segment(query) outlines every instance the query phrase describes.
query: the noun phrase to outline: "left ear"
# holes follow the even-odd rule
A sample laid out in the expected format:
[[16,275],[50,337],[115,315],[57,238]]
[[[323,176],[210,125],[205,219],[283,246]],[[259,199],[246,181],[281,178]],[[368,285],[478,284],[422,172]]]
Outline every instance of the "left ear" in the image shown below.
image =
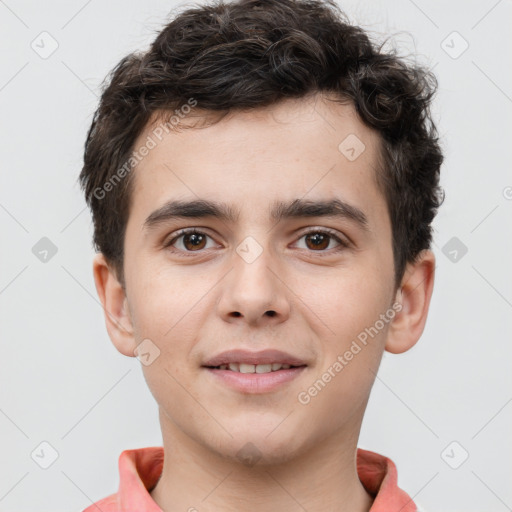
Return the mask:
[[397,292],[395,303],[401,303],[402,307],[396,314],[389,327],[385,350],[392,353],[402,353],[408,350],[416,344],[423,332],[427,317],[434,284],[435,268],[435,256],[431,250],[423,250],[416,262],[407,264],[400,288]]

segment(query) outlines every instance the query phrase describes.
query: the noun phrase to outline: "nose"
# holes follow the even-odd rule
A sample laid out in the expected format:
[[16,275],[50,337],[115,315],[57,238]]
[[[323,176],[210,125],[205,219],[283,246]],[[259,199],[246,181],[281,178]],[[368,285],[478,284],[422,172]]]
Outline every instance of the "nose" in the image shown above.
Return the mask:
[[276,259],[272,257],[270,250],[266,249],[254,259],[245,257],[243,250],[233,254],[233,267],[226,277],[222,288],[221,297],[217,304],[219,314],[226,322],[243,322],[252,326],[281,323],[289,317],[291,307],[289,299],[292,293],[284,281],[278,274],[284,275]]

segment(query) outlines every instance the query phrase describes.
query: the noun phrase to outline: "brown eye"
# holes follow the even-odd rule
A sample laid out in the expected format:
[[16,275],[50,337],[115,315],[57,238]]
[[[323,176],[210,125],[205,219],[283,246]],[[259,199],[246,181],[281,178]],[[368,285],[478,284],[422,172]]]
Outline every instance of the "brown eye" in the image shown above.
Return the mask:
[[[329,245],[329,241],[333,236],[319,232],[311,234],[307,234],[305,237],[308,248],[314,249],[318,249],[322,250],[327,248]],[[308,241],[311,245],[309,247]]]
[[183,230],[179,232],[167,242],[164,243],[164,248],[168,248],[171,252],[179,253],[186,255],[193,252],[200,252],[205,249],[209,238],[211,239],[211,237],[205,233],[192,229],[187,230]]
[[[321,229],[312,230],[303,234],[300,240],[304,239],[305,248],[311,252],[317,252],[319,256],[331,254],[349,247],[349,243],[340,237],[336,232],[324,229],[320,230]],[[329,246],[333,240],[336,244],[329,249]]]
[[185,248],[194,251],[199,249],[203,249],[206,241],[206,236],[200,233],[195,232],[182,235],[183,239],[183,244]]

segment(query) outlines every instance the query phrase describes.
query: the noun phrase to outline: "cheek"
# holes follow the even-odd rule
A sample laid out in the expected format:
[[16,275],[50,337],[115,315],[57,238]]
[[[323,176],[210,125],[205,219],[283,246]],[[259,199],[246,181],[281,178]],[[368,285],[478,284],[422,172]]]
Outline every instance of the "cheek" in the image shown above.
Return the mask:
[[324,319],[330,330],[324,329],[324,336],[318,341],[321,345],[319,364],[314,368],[308,381],[297,397],[300,407],[306,407],[309,415],[319,418],[332,426],[325,428],[340,427],[352,418],[362,417],[383,353],[389,321],[383,322],[380,315],[387,313],[388,303],[378,294],[378,288],[358,286],[344,288],[343,293],[339,290],[332,300],[325,302]]
[[140,261],[137,274],[133,276],[131,283],[131,303],[133,307],[132,317],[136,330],[140,336],[147,337],[153,336],[161,341],[167,346],[178,331],[183,335],[183,331],[193,321],[200,309],[199,304],[207,289],[208,280],[192,276],[189,272],[184,272],[179,269],[161,266],[157,269]]
[[206,315],[210,314],[212,308],[207,306],[208,290],[215,285],[215,280],[191,275],[191,266],[186,273],[181,269],[160,268],[152,270],[141,265],[139,275],[132,281],[133,311],[132,316],[135,334],[138,342],[148,339],[155,345],[158,356],[151,364],[143,367],[144,375],[150,389],[158,403],[164,403],[169,400],[169,396],[178,397],[184,388],[190,388],[191,379],[195,378],[194,367],[195,359],[191,354],[199,338],[201,326],[207,321]]
[[332,272],[328,275],[311,277],[301,281],[299,294],[305,305],[320,318],[324,320],[326,333],[330,337],[347,340],[347,336],[357,335],[360,330],[374,323],[389,306],[389,302],[391,295],[391,280],[392,272],[381,262],[373,261],[368,257],[336,272]]
[[[333,279],[324,281],[323,293],[317,292],[311,294],[304,301],[315,315],[309,314],[309,318],[320,328],[317,333],[322,355],[313,376],[329,382],[328,388],[336,389],[338,399],[351,398],[344,394],[347,389],[363,398],[374,377],[370,370],[377,371],[384,347],[387,332],[391,318],[382,318],[388,311],[390,307],[387,287],[385,281],[390,276],[372,272],[369,266],[365,266],[366,271],[355,272],[351,269]],[[320,324],[314,317],[322,319]]]
[[156,347],[158,355],[151,364],[141,366],[146,382],[157,403],[165,405],[165,409],[174,401],[186,400],[186,393],[182,398],[183,388],[190,388],[190,353],[197,338],[197,328],[204,320],[201,316],[201,310],[198,306],[198,301],[202,294],[175,276],[165,276],[160,273],[145,272],[137,280],[137,287],[132,289],[136,296],[134,302],[134,327],[136,335],[139,340],[149,339]]

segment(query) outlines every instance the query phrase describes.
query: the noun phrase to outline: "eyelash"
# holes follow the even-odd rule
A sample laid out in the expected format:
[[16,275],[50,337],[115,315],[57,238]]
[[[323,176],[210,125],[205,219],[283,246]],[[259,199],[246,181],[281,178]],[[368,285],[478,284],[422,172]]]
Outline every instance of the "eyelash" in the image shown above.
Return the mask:
[[[311,253],[318,253],[315,255],[322,257],[327,256],[332,254],[332,252],[337,253],[349,247],[349,243],[337,236],[336,232],[326,228],[320,229],[313,229],[301,234],[299,240],[308,235],[313,234],[324,234],[329,236],[339,243],[339,246],[329,251],[325,250],[316,251],[310,250]],[[190,251],[177,250],[171,247],[174,243],[185,235],[195,234],[204,235],[210,238],[213,238],[206,233],[198,230],[195,228],[186,228],[177,232],[175,236],[168,241],[164,243],[164,248],[169,249],[173,252],[182,254],[186,257],[193,256],[197,253],[205,252],[204,250]]]

